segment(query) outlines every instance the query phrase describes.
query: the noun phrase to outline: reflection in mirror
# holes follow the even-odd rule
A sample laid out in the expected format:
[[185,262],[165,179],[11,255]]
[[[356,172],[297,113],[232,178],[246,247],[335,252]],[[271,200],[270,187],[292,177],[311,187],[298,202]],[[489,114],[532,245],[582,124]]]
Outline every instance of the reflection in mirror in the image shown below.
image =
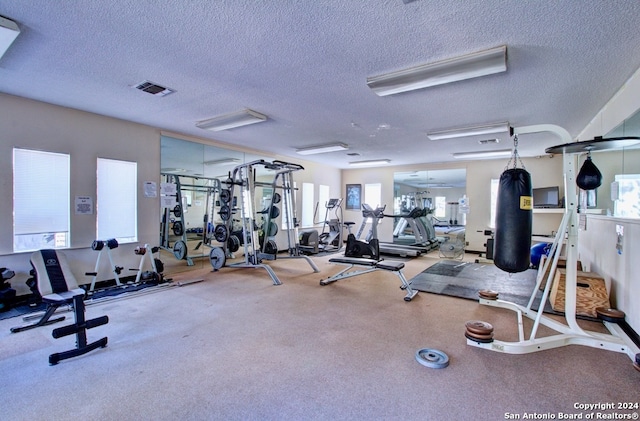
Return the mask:
[[[603,175],[603,181],[594,198],[597,202],[598,213],[624,218],[640,218],[640,143],[635,146],[618,150],[597,152],[592,154],[593,159]],[[627,119],[612,131],[606,134],[605,138],[632,136],[640,137],[640,110]],[[581,158],[581,162],[586,159],[586,155]]]
[[427,232],[433,232],[439,242],[451,239],[464,242],[464,227],[466,223],[466,214],[463,200],[462,207],[460,201],[466,198],[466,169],[462,169],[451,169],[398,172],[394,173],[394,215],[396,215],[394,224],[394,242],[402,244],[418,243],[425,241],[418,228],[424,226]]

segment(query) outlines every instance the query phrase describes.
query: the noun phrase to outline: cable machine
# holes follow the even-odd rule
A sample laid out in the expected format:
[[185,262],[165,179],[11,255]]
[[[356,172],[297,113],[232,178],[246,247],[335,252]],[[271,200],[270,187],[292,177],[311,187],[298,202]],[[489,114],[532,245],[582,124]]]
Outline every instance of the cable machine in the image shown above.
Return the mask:
[[[209,255],[213,269],[217,270],[225,266],[226,259],[233,256],[235,245],[239,243],[244,249],[244,261],[227,265],[231,267],[262,268],[266,270],[275,285],[281,285],[281,282],[271,267],[262,261],[267,260],[275,260],[278,253],[275,237],[278,225],[274,220],[281,214],[277,206],[282,200],[283,208],[283,217],[287,227],[288,255],[284,258],[304,258],[316,273],[320,271],[310,258],[302,254],[298,242],[298,223],[295,211],[295,199],[292,172],[305,169],[302,166],[282,161],[273,161],[257,160],[235,167],[226,183],[229,188],[229,200],[234,202],[224,212],[224,230],[216,227],[215,231],[229,235],[222,235],[217,240],[222,240],[223,246],[213,248]],[[264,197],[263,209],[257,213],[254,209],[256,197],[255,193],[256,187],[270,187],[270,196]],[[269,170],[276,171],[273,181],[269,183],[256,181],[256,169],[259,165]],[[234,220],[233,215],[240,207],[240,220]],[[234,230],[235,221],[240,222],[241,230]],[[257,215],[261,215],[261,225],[257,223]],[[275,190],[280,188],[282,195]]]

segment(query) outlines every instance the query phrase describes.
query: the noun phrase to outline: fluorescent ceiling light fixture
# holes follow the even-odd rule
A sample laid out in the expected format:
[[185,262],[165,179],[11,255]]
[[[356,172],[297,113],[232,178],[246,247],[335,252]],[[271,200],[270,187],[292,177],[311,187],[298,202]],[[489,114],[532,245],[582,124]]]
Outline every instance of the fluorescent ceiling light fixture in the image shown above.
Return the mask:
[[353,167],[364,167],[368,166],[385,165],[390,163],[391,161],[388,159],[382,159],[378,160],[369,160],[359,161],[349,162],[349,165]]
[[20,33],[20,30],[15,22],[0,16],[0,59],[11,45]]
[[501,133],[507,133],[511,134],[511,128],[508,122],[502,122],[500,123],[496,123],[484,125],[470,126],[461,128],[451,129],[428,133],[427,137],[432,140],[441,140],[464,137],[485,135]]
[[418,66],[377,76],[367,78],[367,84],[378,96],[384,96],[458,81],[502,72],[506,71],[506,45],[495,48],[433,63]]
[[246,109],[241,111],[228,114],[197,122],[196,125],[199,128],[214,131],[220,131],[235,128],[252,124],[262,122],[267,120],[267,116],[249,109]]
[[509,157],[512,153],[512,149],[503,149],[505,150],[482,151],[473,152],[469,152],[453,153],[454,158],[458,159],[473,158],[505,157]]
[[315,146],[296,149],[296,153],[303,155],[308,155],[324,153],[340,151],[349,149],[348,145],[341,143],[335,143],[331,144],[321,145]]
[[206,161],[205,160],[204,165],[231,165],[240,162],[240,158],[222,158],[224,159]]

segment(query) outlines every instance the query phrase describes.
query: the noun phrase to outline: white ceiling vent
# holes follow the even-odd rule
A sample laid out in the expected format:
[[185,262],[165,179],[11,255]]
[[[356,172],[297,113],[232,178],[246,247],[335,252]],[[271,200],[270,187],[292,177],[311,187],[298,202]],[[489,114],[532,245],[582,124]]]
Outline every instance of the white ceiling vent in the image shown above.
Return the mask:
[[147,80],[135,85],[134,84],[134,88],[138,89],[156,96],[160,96],[160,97],[168,95],[175,92],[173,89],[164,87],[153,82]]

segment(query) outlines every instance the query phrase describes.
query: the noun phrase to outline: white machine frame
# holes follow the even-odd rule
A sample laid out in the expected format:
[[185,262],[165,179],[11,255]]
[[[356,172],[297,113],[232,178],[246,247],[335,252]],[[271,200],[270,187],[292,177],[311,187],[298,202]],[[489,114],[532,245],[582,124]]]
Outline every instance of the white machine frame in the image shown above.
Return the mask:
[[[509,309],[517,313],[519,340],[515,342],[510,342],[495,340],[491,342],[480,343],[467,338],[467,345],[499,352],[514,354],[526,354],[569,345],[582,345],[626,354],[633,360],[640,349],[617,323],[603,322],[610,334],[583,330],[576,321],[578,240],[578,198],[575,180],[576,172],[576,154],[563,151],[563,162],[565,197],[565,210],[560,226],[555,237],[548,257],[539,271],[535,288],[526,307],[508,301],[479,298],[479,304]],[[566,241],[565,316],[566,324],[557,321],[543,314],[543,307],[549,295],[554,275],[565,237]],[[560,136],[564,144],[571,143],[571,137],[565,129],[554,125],[534,125],[514,129],[514,134],[520,134],[544,132],[551,132]],[[539,311],[532,310],[532,305],[545,273],[548,273]],[[539,324],[552,328],[558,334],[540,338],[536,337]],[[528,338],[525,337],[523,316],[534,321]]]

